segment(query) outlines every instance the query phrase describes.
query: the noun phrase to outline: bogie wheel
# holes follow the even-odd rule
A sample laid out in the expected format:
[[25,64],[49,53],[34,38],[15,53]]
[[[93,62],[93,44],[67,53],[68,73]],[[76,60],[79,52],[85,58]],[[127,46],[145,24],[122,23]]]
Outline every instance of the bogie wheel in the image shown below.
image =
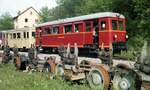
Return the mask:
[[115,74],[113,80],[113,89],[116,90],[141,90],[140,87],[141,89],[141,85],[140,82],[141,84],[140,77],[134,70],[133,70],[129,68],[125,65],[118,65],[117,67],[116,65]]
[[110,81],[110,78],[108,73],[106,69],[101,65],[96,65],[96,67],[92,68],[92,69],[89,73],[87,77],[88,82],[91,88],[94,89],[101,89],[104,90],[102,89],[107,90],[108,89]]
[[21,64],[21,60],[19,56],[17,56],[14,60],[14,65],[15,63],[16,70],[20,70]]
[[62,65],[61,64],[57,64],[55,70],[55,74],[57,78],[59,78],[63,79],[64,75],[64,69]]

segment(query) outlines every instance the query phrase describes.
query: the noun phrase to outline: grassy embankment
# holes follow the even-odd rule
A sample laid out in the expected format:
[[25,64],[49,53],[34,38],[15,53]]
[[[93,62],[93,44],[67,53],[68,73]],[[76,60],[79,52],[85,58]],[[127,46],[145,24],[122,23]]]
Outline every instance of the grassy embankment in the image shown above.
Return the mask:
[[27,73],[16,71],[14,66],[12,65],[4,65],[0,64],[0,90],[91,90],[87,84],[80,85],[76,84],[71,84],[70,82],[66,82],[59,80],[52,80],[48,79],[43,75],[45,74],[35,72],[33,73]]

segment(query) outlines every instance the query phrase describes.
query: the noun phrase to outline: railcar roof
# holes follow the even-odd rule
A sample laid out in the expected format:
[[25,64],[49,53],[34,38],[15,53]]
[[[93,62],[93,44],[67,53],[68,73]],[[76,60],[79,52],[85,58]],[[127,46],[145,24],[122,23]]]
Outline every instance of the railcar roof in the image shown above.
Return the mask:
[[45,26],[48,25],[52,25],[62,23],[72,22],[85,20],[98,18],[109,17],[115,17],[119,16],[119,18],[125,18],[122,14],[110,12],[99,12],[101,13],[97,13],[85,15],[74,17],[70,18],[62,19],[57,20],[44,23],[37,25],[37,27]]

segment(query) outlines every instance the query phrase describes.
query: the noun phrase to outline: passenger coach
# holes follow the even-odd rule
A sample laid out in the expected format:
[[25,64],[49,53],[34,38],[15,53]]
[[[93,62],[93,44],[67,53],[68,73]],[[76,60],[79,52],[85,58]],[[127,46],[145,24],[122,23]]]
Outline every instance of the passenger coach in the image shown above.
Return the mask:
[[55,49],[59,47],[61,45],[67,46],[67,45],[69,42],[72,48],[74,45],[74,43],[77,43],[78,47],[81,48],[86,48],[97,49],[102,47],[102,43],[104,47],[105,48],[109,48],[110,44],[112,44],[114,50],[125,50],[126,48],[126,43],[128,36],[126,35],[126,31],[125,18],[122,14],[110,12],[101,12],[103,13],[98,13],[86,15],[70,18],[63,19],[54,21],[47,22],[42,24],[39,24],[36,28],[36,47],[42,47],[42,49],[47,50]]
[[7,44],[8,44],[10,48],[12,48],[16,46],[19,50],[24,51],[30,48],[32,44],[35,44],[35,28],[22,28],[22,29],[8,30],[7,33]]

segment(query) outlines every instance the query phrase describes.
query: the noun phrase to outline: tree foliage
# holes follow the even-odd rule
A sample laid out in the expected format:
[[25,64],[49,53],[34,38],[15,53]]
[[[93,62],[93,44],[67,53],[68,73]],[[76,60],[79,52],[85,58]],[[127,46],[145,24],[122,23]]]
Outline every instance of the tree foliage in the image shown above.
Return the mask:
[[13,25],[14,27],[13,23],[13,19],[11,15],[7,12],[3,14],[0,16],[0,30],[6,30],[13,29]]
[[41,22],[46,22],[52,20],[53,16],[52,17],[52,12],[47,6],[42,8],[41,7],[40,14],[41,18]]

